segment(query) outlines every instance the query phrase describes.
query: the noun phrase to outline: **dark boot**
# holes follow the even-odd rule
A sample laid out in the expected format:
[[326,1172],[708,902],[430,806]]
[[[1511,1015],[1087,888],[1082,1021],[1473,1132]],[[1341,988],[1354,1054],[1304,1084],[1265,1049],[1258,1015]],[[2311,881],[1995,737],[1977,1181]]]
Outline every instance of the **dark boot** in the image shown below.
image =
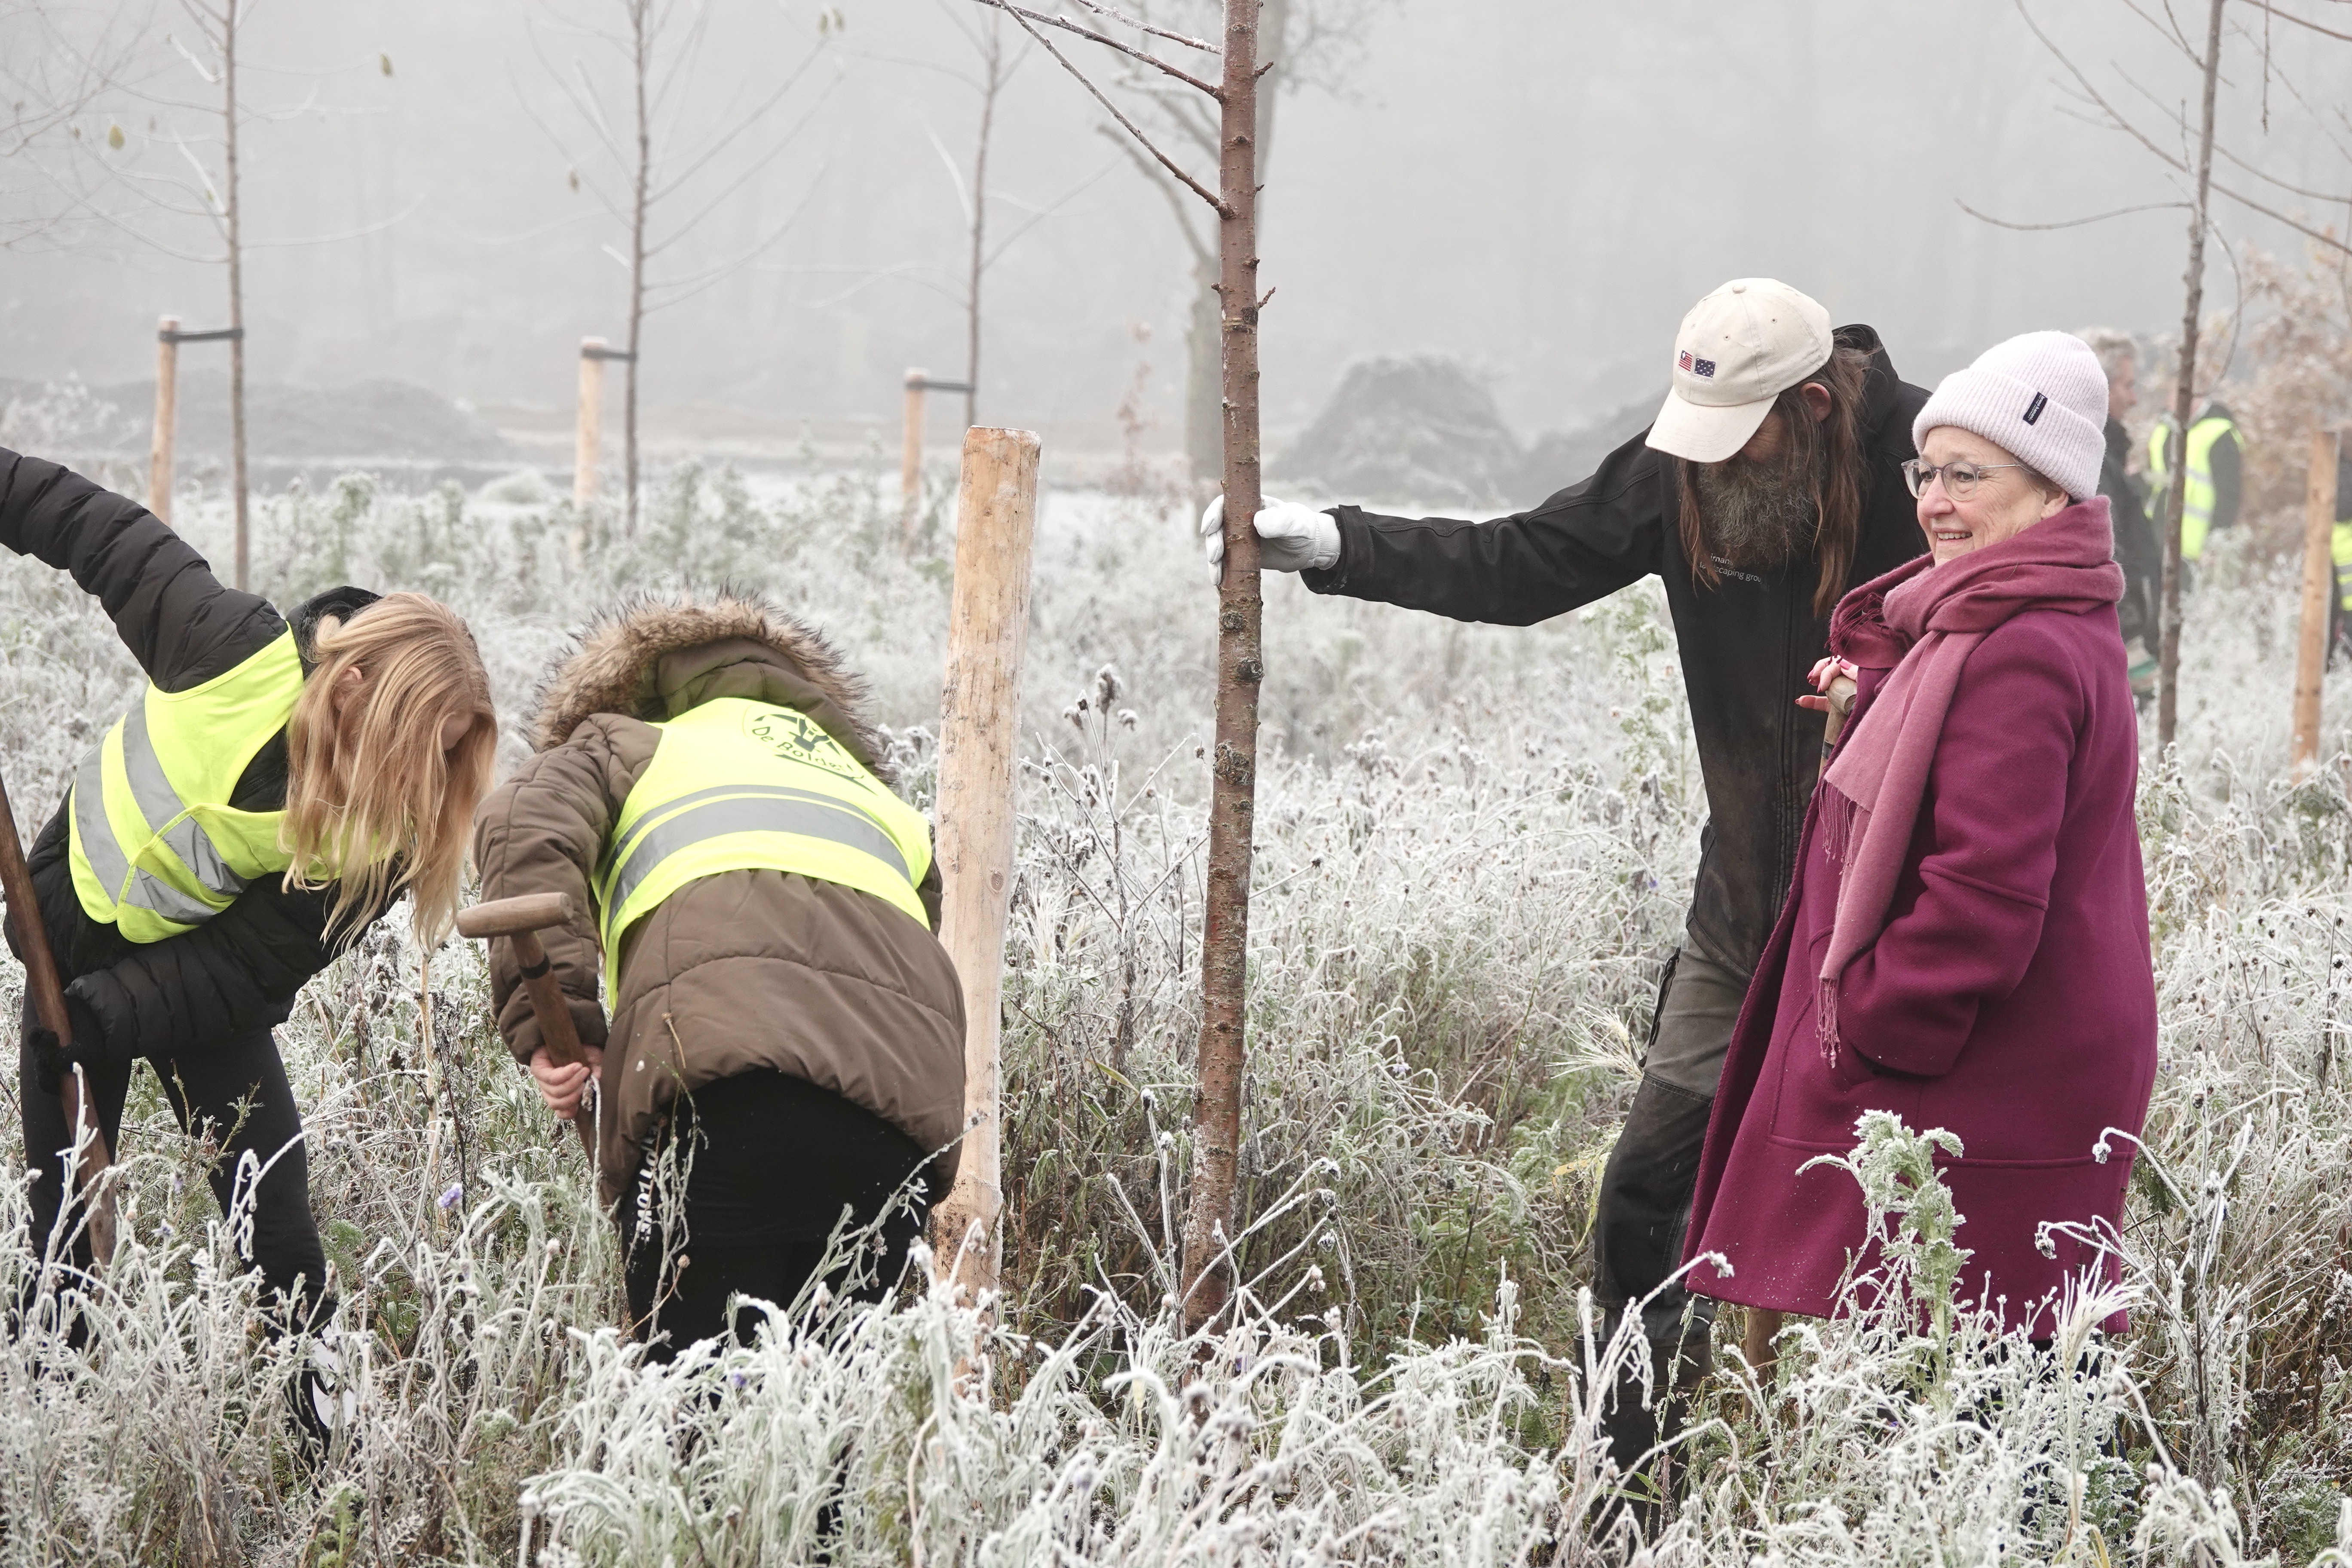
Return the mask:
[[1675,1466],[1643,1459],[1657,1445],[1681,1432],[1690,1393],[1711,1369],[1710,1335],[1716,1303],[1691,1296],[1679,1283],[1664,1284],[1679,1268],[1694,1184],[1712,1101],[1656,1077],[1644,1075],[1601,1180],[1595,1229],[1595,1293],[1605,1312],[1604,1332],[1612,1336],[1626,1311],[1640,1307],[1640,1337],[1648,1346],[1650,1385],[1646,1396],[1636,1367],[1625,1367],[1603,1410],[1612,1457],[1627,1482],[1633,1517],[1646,1537],[1653,1535],[1667,1512]]

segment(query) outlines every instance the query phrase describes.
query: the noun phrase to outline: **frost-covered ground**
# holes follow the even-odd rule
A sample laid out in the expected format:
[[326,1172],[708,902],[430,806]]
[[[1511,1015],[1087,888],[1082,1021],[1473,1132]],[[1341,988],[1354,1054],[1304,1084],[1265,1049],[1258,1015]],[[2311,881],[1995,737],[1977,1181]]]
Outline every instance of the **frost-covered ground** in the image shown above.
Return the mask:
[[[357,1414],[321,1474],[298,1472],[280,1393],[305,1346],[270,1343],[186,1141],[142,1073],[123,1138],[125,1234],[78,1353],[26,1332],[0,1344],[0,1556],[12,1563],[268,1562],[1156,1563],[1870,1563],[2306,1560],[2338,1546],[2340,1494],[2352,1486],[2352,1162],[2347,1073],[2352,680],[2330,684],[2329,767],[2300,788],[2284,779],[2294,594],[2285,581],[2221,562],[2192,609],[2181,747],[2145,764],[2141,802],[2161,969],[2165,1061],[2127,1235],[2135,1331],[2080,1377],[2045,1377],[1965,1320],[1919,1332],[1915,1315],[1799,1327],[1768,1389],[1738,1373],[1733,1312],[1681,1468],[1683,1504],[1642,1543],[1613,1510],[1586,1394],[1611,1350],[1580,1338],[1593,1186],[1637,1072],[1659,960],[1675,938],[1703,809],[1661,608],[1647,588],[1528,631],[1458,626],[1270,584],[1246,1172],[1248,1321],[1213,1346],[1184,1344],[1162,1310],[1186,1142],[1213,597],[1181,505],[1140,492],[1052,494],[1042,515],[1006,1019],[1009,1301],[993,1329],[914,1289],[891,1311],[845,1317],[826,1303],[759,1346],[649,1371],[616,1338],[614,1252],[577,1164],[488,1031],[478,956],[382,932],[316,981],[281,1037],[310,1128],[315,1199],[336,1274]],[[665,478],[636,541],[586,531],[533,479],[419,498],[380,494],[363,478],[259,504],[257,584],[282,603],[341,580],[436,592],[471,619],[510,716],[570,626],[616,593],[689,578],[755,585],[826,628],[871,678],[910,786],[926,791],[948,591],[935,546],[899,558],[894,498],[854,475],[761,489],[691,471]],[[0,561],[0,754],[28,830],[54,807],[73,762],[135,690],[136,673],[92,604],[37,563]],[[1929,1197],[1905,1219],[1920,1293],[1932,1300],[1949,1227]],[[1920,1151],[1891,1134],[1862,1170],[1897,1205]],[[188,532],[226,560],[217,500],[183,509]],[[0,1265],[13,1293],[38,1268],[20,1235]]]

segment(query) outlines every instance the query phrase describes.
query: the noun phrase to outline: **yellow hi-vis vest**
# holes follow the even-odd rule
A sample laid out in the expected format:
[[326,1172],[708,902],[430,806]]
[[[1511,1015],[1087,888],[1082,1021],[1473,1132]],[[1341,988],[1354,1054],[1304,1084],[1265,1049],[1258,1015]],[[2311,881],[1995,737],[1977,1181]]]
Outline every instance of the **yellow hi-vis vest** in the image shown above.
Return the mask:
[[[2210,453],[2215,444],[2225,436],[2236,436],[2236,426],[2225,417],[2209,415],[2191,423],[2186,447],[2187,480],[2184,494],[2181,543],[2183,560],[2200,560],[2212,523],[2218,497],[2210,465]],[[2149,437],[2148,470],[2159,509],[2167,479],[2167,449],[2172,426],[2169,417],[2158,421]],[[2157,514],[2160,529],[2164,513],[2159,510]]]
[[250,880],[288,869],[292,857],[278,847],[283,811],[248,812],[228,805],[237,782],[255,754],[286,726],[305,678],[290,628],[263,650],[205,683],[183,691],[163,692],[150,685],[79,766],[70,794],[68,864],[84,913],[136,942],[155,942],[189,931],[228,907]]
[[2332,553],[2342,608],[2346,615],[2352,616],[2352,521],[2342,521],[2333,524],[2332,540]]
[[742,699],[719,699],[665,723],[653,758],[625,800],[594,883],[607,965],[618,965],[621,940],[631,925],[691,880],[731,870],[759,868],[791,872],[869,892],[929,928],[918,889],[932,861],[929,824],[808,716],[790,708]]

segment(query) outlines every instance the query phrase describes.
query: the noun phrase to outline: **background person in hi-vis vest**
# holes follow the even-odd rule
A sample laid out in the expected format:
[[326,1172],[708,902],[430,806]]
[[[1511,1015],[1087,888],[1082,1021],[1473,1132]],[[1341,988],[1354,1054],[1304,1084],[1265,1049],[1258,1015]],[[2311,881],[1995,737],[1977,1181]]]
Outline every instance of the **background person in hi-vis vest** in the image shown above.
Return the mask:
[[[816,1271],[836,1224],[870,1225],[919,1171],[923,1196],[891,1212],[863,1279],[833,1279],[835,1290],[874,1299],[898,1279],[909,1243],[950,1183],[962,1112],[964,1020],[959,978],[935,934],[940,887],[927,820],[892,793],[859,682],[814,632],[760,601],[726,593],[631,601],[586,630],[542,682],[530,731],[534,754],[480,806],[474,847],[485,900],[562,891],[579,910],[579,928],[541,933],[590,1060],[563,1068],[550,1064],[508,943],[491,944],[493,992],[505,1040],[560,1117],[576,1113],[592,1071],[598,1076],[599,1193],[620,1224],[632,1323],[660,1356],[730,1330],[750,1338],[760,1313],[729,1314],[736,1294],[788,1309]],[[597,1000],[600,966],[613,1010],[609,1026]]]
[[[249,1256],[274,1297],[273,1331],[294,1326],[321,1333],[293,1404],[313,1439],[341,1415],[325,1260],[310,1207],[299,1114],[270,1030],[288,1016],[299,988],[405,891],[420,937],[430,945],[450,930],[463,877],[467,826],[493,774],[498,730],[487,678],[469,631],[449,609],[422,595],[334,588],[282,615],[264,598],[224,586],[192,546],[141,506],[53,463],[0,449],[0,545],[67,571],[110,615],[148,682],[123,710],[89,715],[98,736],[26,858],[66,993],[70,1047],[26,1010],[19,1085],[37,1247],[73,1220],[81,1202],[64,1203],[62,1152],[72,1141],[57,1092],[64,1071],[80,1067],[100,1130],[115,1143],[134,1060],[150,1061],[182,1126],[222,1141],[209,1180],[226,1213],[245,1156],[257,1160]],[[75,1266],[90,1266],[86,1233],[73,1247]]]
[[[2192,585],[2196,564],[2201,561],[2210,535],[2236,526],[2242,499],[2242,440],[2230,410],[2214,398],[2190,424],[2186,447],[2187,482],[2183,500],[2181,557],[2184,563],[2184,586]],[[2147,474],[2151,490],[2150,514],[2161,534],[2168,515],[2168,451],[2173,422],[2168,415],[2157,421],[2147,439]]]

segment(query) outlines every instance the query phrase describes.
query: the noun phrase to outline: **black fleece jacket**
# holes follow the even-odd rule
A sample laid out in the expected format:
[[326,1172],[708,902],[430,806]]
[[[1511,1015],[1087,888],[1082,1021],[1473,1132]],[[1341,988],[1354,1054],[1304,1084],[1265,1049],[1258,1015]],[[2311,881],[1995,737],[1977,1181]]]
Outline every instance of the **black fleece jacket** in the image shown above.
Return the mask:
[[[67,806],[62,801],[27,855],[36,894],[67,991],[96,1016],[111,1053],[164,1057],[284,1021],[301,985],[327,964],[348,939],[325,935],[335,888],[289,892],[275,877],[258,879],[219,915],[189,931],[154,943],[134,943],[84,914],[71,881]],[[285,632],[290,622],[264,599],[221,584],[192,546],[142,507],[55,464],[0,448],[0,546],[68,572],[114,621],[123,642],[155,687],[180,691],[218,676],[264,648]],[[229,805],[252,812],[283,809],[289,757],[282,730],[258,752],[242,773]],[[377,597],[362,589],[339,587],[305,603],[290,617],[308,673],[312,634],[322,615],[348,616]],[[89,715],[100,735],[119,714]],[[22,953],[11,910],[9,946]]]
[[[1527,626],[1563,614],[1654,574],[1661,576],[1675,625],[1709,808],[1689,922],[1693,939],[1718,962],[1752,968],[1783,901],[1821,755],[1822,716],[1795,706],[1811,665],[1826,653],[1827,619],[1811,609],[1819,569],[1810,552],[1773,574],[1723,571],[1713,588],[1695,577],[1678,538],[1678,466],[1644,444],[1645,431],[1610,455],[1594,474],[1526,512],[1483,523],[1450,519],[1404,520],[1337,507],[1342,553],[1333,568],[1301,574],[1312,591],[1393,603],[1469,621]],[[1927,393],[1899,380],[1874,329],[1852,325],[1836,331],[1837,343],[1870,355],[1861,420],[1865,471],[1862,523],[1846,587],[1874,578],[1925,550],[1900,464],[1915,455],[1910,426]]]

